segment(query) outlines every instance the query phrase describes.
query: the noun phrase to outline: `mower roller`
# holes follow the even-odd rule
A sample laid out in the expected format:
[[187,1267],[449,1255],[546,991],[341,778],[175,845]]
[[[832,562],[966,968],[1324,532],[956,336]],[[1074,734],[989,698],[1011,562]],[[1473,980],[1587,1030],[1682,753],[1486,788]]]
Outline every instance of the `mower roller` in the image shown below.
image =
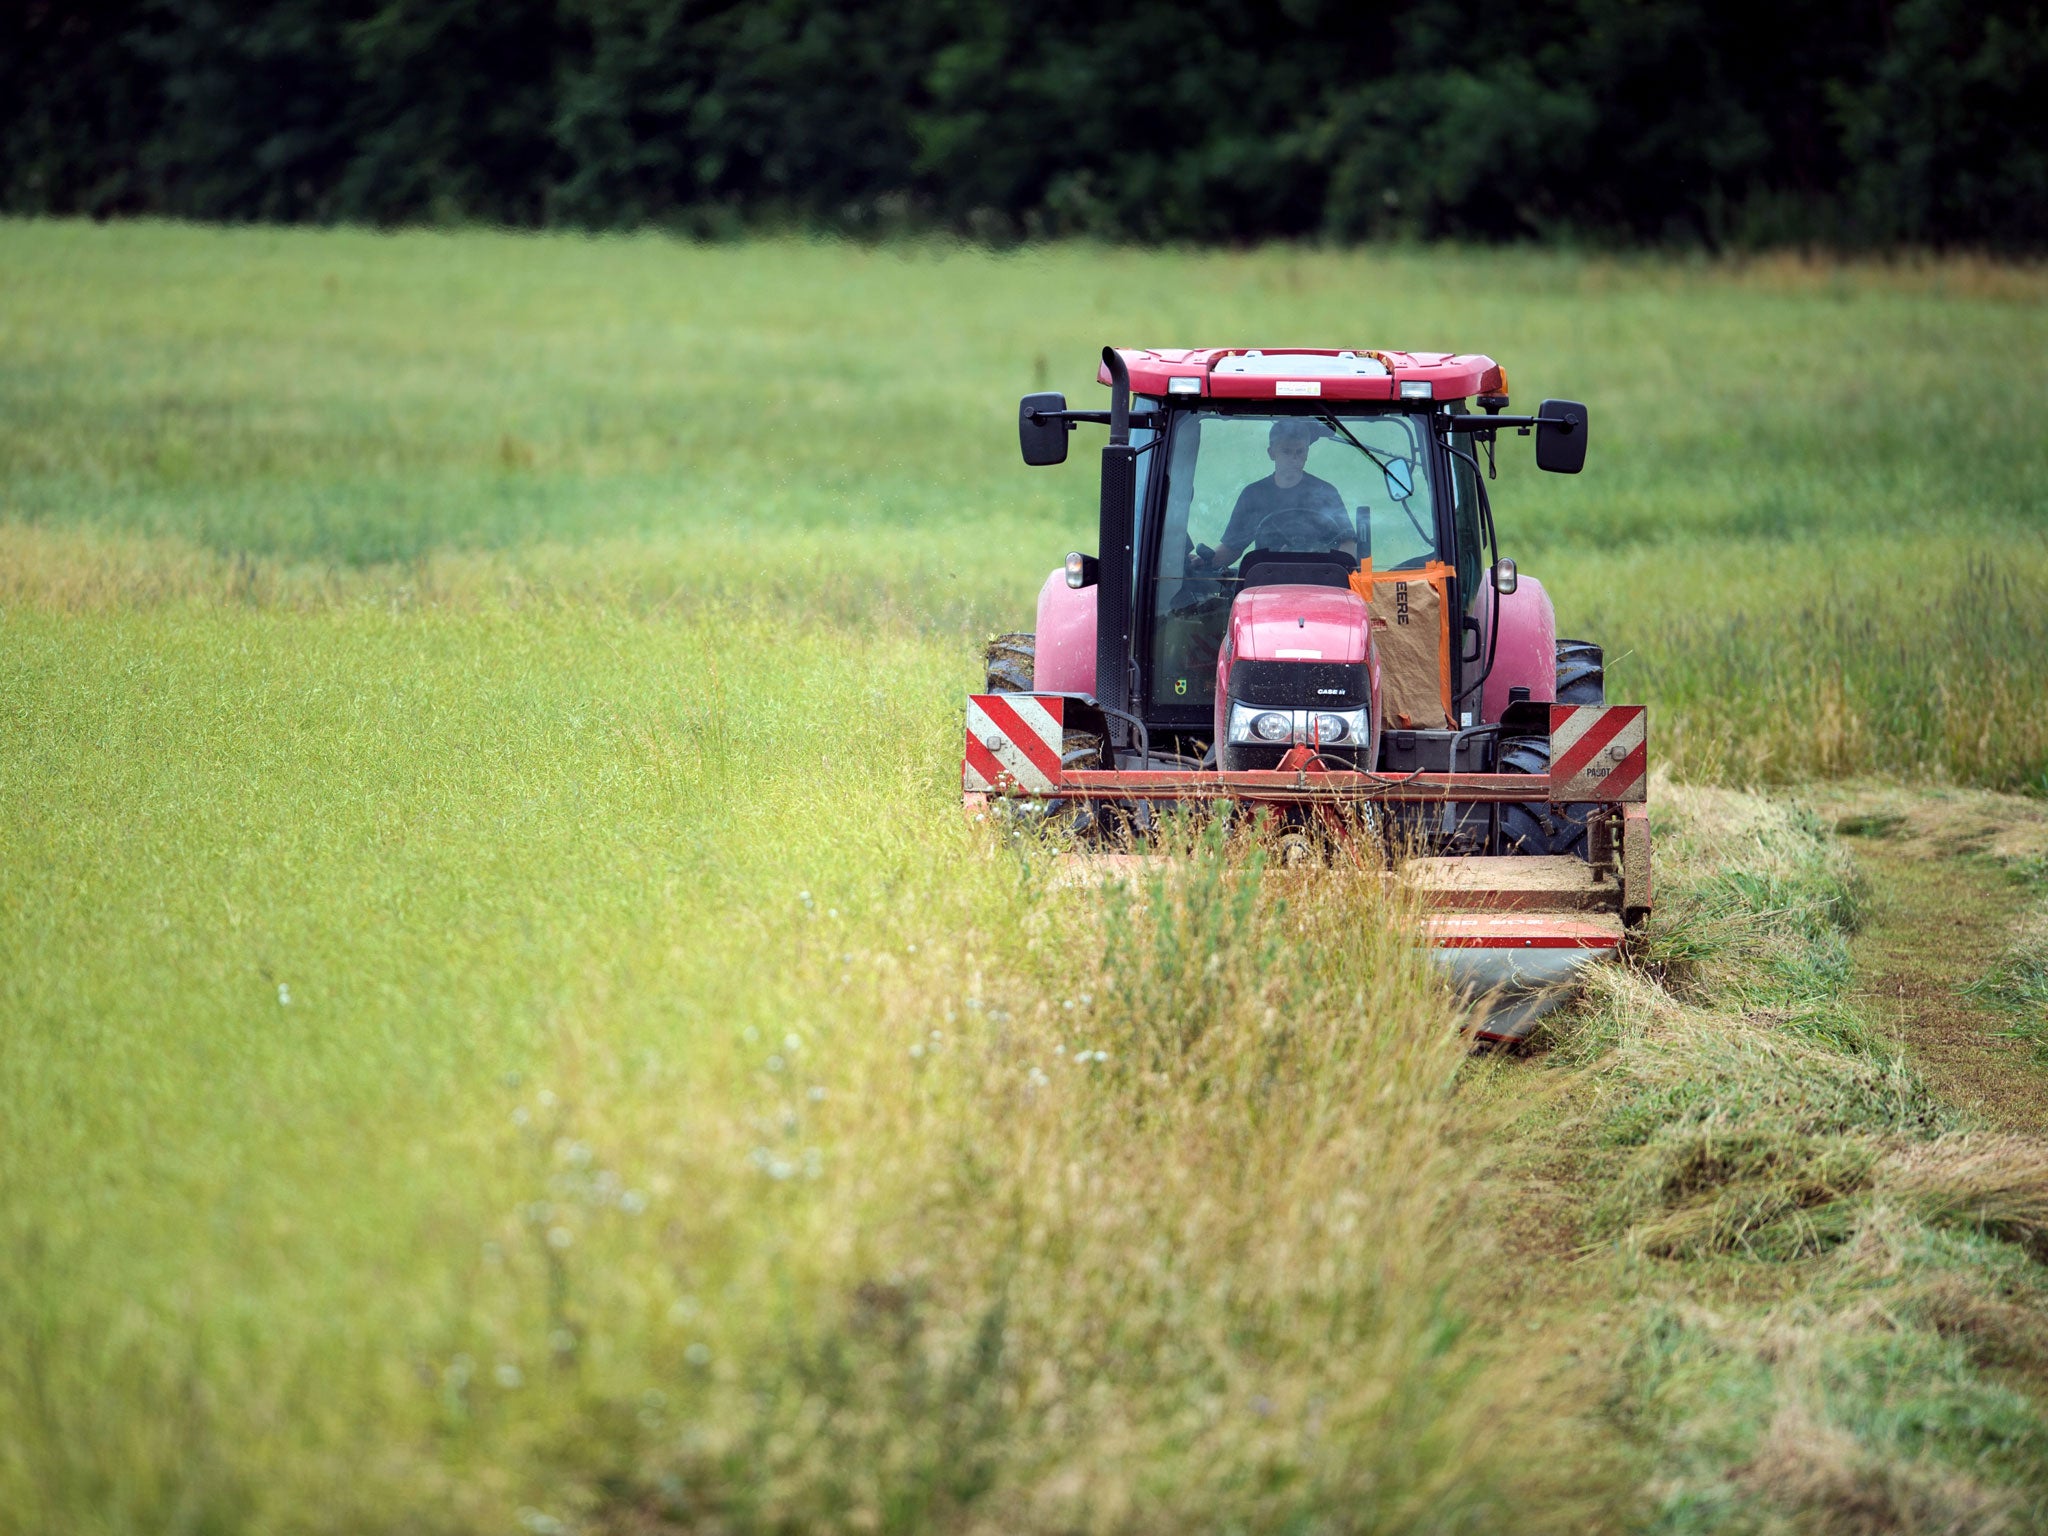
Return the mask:
[[1099,380],[1111,389],[1108,411],[1071,410],[1059,393],[1023,397],[1018,430],[1026,464],[1061,464],[1079,424],[1103,424],[1098,554],[1071,553],[1039,591],[1036,630],[990,641],[986,690],[968,699],[962,784],[969,812],[1005,811],[1064,828],[1082,852],[1139,846],[1169,808],[1203,806],[1262,821],[1290,849],[1363,842],[1403,854],[1398,872],[1425,910],[1425,937],[1465,991],[1488,1000],[1478,1033],[1520,1039],[1584,964],[1619,954],[1651,910],[1646,711],[1606,703],[1600,647],[1557,637],[1553,607],[1540,582],[1500,557],[1488,489],[1500,433],[1532,434],[1539,468],[1577,474],[1585,461],[1588,413],[1579,402],[1547,399],[1533,416],[1510,416],[1506,372],[1487,356],[1338,349],[1103,349]]

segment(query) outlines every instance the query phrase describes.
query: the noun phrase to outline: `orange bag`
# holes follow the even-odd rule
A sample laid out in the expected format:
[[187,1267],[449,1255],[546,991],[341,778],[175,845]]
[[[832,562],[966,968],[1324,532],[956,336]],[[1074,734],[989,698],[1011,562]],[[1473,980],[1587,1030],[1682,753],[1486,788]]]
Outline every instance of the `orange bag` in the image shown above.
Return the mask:
[[1374,643],[1380,658],[1383,718],[1388,725],[1405,729],[1451,729],[1450,580],[1453,568],[1442,561],[1430,561],[1422,568],[1375,573],[1368,558],[1350,578],[1351,588],[1369,605]]

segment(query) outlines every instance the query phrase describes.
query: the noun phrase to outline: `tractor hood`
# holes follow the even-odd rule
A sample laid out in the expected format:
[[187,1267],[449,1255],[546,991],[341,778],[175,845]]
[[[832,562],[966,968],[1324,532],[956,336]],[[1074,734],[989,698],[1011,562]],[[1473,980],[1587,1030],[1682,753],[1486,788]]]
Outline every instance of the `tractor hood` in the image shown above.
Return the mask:
[[1369,609],[1353,591],[1310,585],[1274,585],[1243,589],[1233,603],[1225,642],[1219,653],[1214,727],[1222,766],[1232,769],[1272,768],[1287,749],[1278,745],[1227,742],[1229,713],[1236,700],[1294,711],[1366,709],[1371,723],[1342,753],[1355,754],[1368,770],[1376,763],[1379,710],[1377,667],[1373,665]]
[[1223,657],[1227,660],[1363,663],[1368,655],[1368,610],[1363,600],[1350,590],[1305,586],[1259,586],[1241,592],[1233,604]]

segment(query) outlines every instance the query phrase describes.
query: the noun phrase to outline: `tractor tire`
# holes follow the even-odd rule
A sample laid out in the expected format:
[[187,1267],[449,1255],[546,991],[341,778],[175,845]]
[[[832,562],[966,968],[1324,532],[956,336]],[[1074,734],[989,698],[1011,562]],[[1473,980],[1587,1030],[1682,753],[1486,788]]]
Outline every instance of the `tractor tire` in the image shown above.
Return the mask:
[[[1587,859],[1587,817],[1593,806],[1576,804],[1560,806],[1541,801],[1503,804],[1500,815],[1501,853],[1525,855],[1567,855]],[[1498,772],[1548,775],[1551,752],[1548,736],[1503,736],[1499,749]]]
[[[1561,639],[1556,642],[1556,701],[1561,704],[1600,706],[1605,705],[1604,654],[1601,645],[1579,640]],[[1586,825],[1598,807],[1587,802],[1543,807],[1557,835],[1553,835],[1553,852],[1570,852],[1583,858],[1588,856]],[[1546,770],[1548,765],[1548,743],[1544,747]]]
[[1601,646],[1585,641],[1558,639],[1556,643],[1556,701],[1560,704],[1601,706],[1605,703],[1604,676],[1604,654]]
[[[1087,841],[1096,839],[1103,830],[1103,817],[1094,801],[1055,799],[1037,802],[1013,801],[1002,802],[1019,821],[1034,823],[1061,837]],[[1095,732],[1070,727],[1063,729],[1061,758],[1063,770],[1095,770],[1105,766],[1106,744],[1104,737]]]
[[986,643],[986,693],[1029,693],[1034,686],[1035,666],[1035,632],[1013,632],[994,636]]
[[1106,742],[1101,734],[1068,726],[1062,732],[1062,766],[1064,770],[1096,770],[1105,767]]
[[[985,693],[1025,693],[1033,690],[1035,671],[1035,633],[1013,632],[994,636],[985,645],[986,677]],[[1013,813],[1038,819],[1045,825],[1075,835],[1092,835],[1100,821],[1091,802],[1056,799],[1042,802],[1010,802]],[[1062,731],[1061,759],[1064,770],[1095,770],[1106,766],[1106,741],[1102,734],[1069,726]]]

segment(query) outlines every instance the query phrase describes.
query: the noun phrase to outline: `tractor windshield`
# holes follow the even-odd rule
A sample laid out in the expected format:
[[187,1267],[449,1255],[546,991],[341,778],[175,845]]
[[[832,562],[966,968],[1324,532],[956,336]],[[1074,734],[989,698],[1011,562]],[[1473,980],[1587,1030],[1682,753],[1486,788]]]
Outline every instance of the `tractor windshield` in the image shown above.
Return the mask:
[[1328,552],[1371,561],[1378,570],[1420,566],[1437,556],[1435,512],[1423,418],[1392,412],[1341,417],[1263,416],[1193,412],[1177,420],[1171,440],[1165,503],[1151,602],[1153,625],[1151,703],[1158,707],[1208,706],[1213,701],[1216,657],[1246,554],[1258,551]]

